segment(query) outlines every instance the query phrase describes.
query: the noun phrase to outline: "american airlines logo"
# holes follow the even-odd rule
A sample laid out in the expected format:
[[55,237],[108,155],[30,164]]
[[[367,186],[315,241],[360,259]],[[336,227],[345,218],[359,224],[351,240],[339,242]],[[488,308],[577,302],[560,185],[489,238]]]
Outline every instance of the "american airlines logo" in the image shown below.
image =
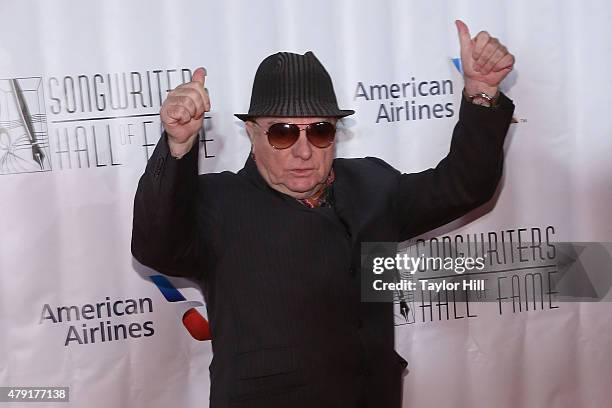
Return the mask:
[[182,314],[182,322],[184,326],[193,338],[200,341],[211,340],[211,335],[208,321],[204,317],[196,308],[204,304],[199,301],[187,301],[180,291],[172,285],[172,284],[164,275],[154,275],[149,277],[157,287],[168,302],[183,306],[183,311],[186,306],[187,310]]

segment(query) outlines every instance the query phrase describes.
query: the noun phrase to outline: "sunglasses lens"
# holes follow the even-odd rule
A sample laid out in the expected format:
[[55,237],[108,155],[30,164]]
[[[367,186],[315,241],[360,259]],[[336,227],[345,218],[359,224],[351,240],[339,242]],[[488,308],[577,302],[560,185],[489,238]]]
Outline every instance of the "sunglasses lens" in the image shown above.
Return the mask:
[[310,142],[317,147],[322,148],[327,147],[331,145],[334,139],[336,130],[334,125],[329,122],[320,122],[309,125],[307,132],[307,136]]
[[283,149],[287,148],[291,146],[298,140],[300,131],[299,127],[293,124],[281,123],[275,123],[269,127],[267,134],[269,142],[272,146],[278,149]]

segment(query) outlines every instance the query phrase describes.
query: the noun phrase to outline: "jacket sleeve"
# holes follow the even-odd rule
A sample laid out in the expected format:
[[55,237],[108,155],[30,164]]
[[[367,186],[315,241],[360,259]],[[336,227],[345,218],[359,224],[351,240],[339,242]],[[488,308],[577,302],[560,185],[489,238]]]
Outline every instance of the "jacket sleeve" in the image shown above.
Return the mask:
[[502,173],[503,163],[503,146],[505,137],[512,119],[514,104],[504,94],[500,94],[499,104],[494,108],[478,106],[471,103],[462,96],[458,122],[454,129],[449,153],[435,168],[416,173],[399,175],[398,212],[400,231],[399,240],[403,241],[445,224],[461,216],[491,199],[495,192]]
[[140,178],[135,196],[131,248],[133,256],[141,263],[166,275],[196,278],[199,272],[197,255],[198,239],[196,222],[198,174],[198,142],[196,141],[192,149],[179,160],[171,156],[167,140],[167,136],[164,132],[146,166],[144,174]]

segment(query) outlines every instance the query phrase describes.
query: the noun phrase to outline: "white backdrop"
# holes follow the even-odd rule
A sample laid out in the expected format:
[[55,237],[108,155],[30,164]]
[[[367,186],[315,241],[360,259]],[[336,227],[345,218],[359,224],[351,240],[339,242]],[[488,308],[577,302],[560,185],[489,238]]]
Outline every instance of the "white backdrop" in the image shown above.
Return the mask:
[[[71,407],[205,407],[208,401],[210,342],[194,340],[180,322],[186,302],[169,303],[147,276],[156,273],[134,263],[129,250],[132,204],[138,178],[159,135],[159,106],[168,90],[181,83],[188,70],[205,65],[212,106],[200,152],[200,172],[240,169],[249,151],[248,140],[241,124],[232,114],[247,111],[254,72],[262,58],[276,51],[315,52],[333,77],[340,107],[358,112],[345,122],[336,151],[339,157],[379,156],[406,173],[434,166],[446,153],[458,111],[462,80],[451,60],[460,54],[453,20],[463,18],[474,34],[483,29],[500,38],[517,57],[516,69],[502,86],[516,104],[515,120],[508,135],[504,176],[493,209],[479,218],[471,217],[432,234],[504,234],[548,230],[553,241],[612,241],[612,176],[608,159],[612,151],[612,117],[609,112],[612,5],[604,1],[331,1],[166,1],[46,2],[1,0],[0,9],[0,267],[0,386],[70,386]],[[605,407],[612,401],[612,317],[609,303],[560,303],[559,308],[499,313],[495,304],[474,306],[475,318],[421,319],[397,326],[397,351],[410,362],[404,382],[404,407]],[[356,91],[362,86],[424,81],[452,81],[452,93],[367,100]],[[393,121],[378,117],[382,106],[407,102],[425,105],[443,104],[449,117]],[[83,337],[95,327],[113,331],[122,324],[130,333],[94,343]],[[188,301],[201,301],[202,295],[187,280],[171,279]],[[32,124],[28,129],[23,120],[24,104]],[[15,83],[24,97],[21,103],[15,96]]]

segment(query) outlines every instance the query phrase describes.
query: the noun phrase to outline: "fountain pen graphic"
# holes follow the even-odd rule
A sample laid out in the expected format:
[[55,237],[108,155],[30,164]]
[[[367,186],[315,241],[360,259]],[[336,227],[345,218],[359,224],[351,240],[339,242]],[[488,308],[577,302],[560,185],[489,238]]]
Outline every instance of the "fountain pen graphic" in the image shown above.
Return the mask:
[[22,123],[23,123],[26,134],[28,136],[31,146],[33,160],[37,162],[42,171],[43,169],[45,155],[43,151],[40,147],[38,143],[27,104],[23,95],[23,93],[17,79],[10,79],[11,84]]

